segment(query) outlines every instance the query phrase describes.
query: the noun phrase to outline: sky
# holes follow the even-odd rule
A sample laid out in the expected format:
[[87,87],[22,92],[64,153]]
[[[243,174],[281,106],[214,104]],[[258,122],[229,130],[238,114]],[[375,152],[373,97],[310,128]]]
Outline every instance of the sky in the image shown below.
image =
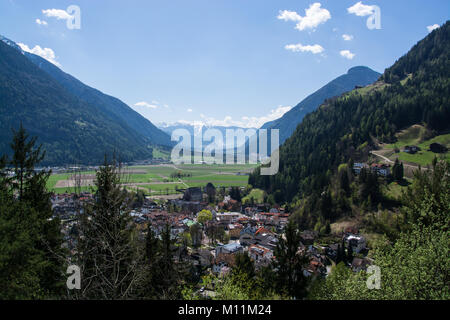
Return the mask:
[[352,67],[363,65],[381,73],[433,29],[446,22],[450,13],[450,0],[369,0],[365,1],[349,0],[310,1],[296,0],[137,0],[118,1],[114,0],[54,1],[0,0],[0,34],[18,43],[23,49],[40,55],[86,84],[118,98],[156,124],[178,122],[228,126],[259,127],[266,122],[280,117],[307,96]]

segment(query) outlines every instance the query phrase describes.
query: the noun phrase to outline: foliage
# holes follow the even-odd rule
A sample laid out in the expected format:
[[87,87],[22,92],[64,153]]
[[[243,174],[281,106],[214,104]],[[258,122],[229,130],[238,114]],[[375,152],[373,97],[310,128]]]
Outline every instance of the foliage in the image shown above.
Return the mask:
[[122,299],[129,298],[135,295],[140,275],[139,252],[133,230],[130,226],[131,219],[130,212],[133,199],[120,187],[121,181],[121,173],[115,159],[109,163],[105,156],[104,164],[97,173],[95,182],[96,188],[95,199],[85,205],[83,212],[79,214],[78,227],[80,231],[75,259],[81,270],[82,284],[82,289],[75,293],[75,298],[90,299]]
[[[378,89],[361,93],[357,90],[337,98],[328,100],[317,110],[307,115],[299,125],[293,134],[280,148],[280,161],[278,174],[271,176],[261,176],[258,168],[249,178],[249,183],[255,187],[263,188],[272,194],[281,189],[282,201],[290,202],[315,192],[321,192],[329,182],[339,164],[346,163],[351,159],[365,159],[370,148],[375,146],[374,137],[382,142],[395,142],[395,133],[400,129],[419,123],[425,123],[429,129],[439,132],[449,128],[450,120],[450,104],[448,100],[450,90],[448,74],[450,59],[450,41],[450,21],[421,41],[405,56],[388,69],[382,78],[386,83]],[[411,72],[413,77],[403,83],[399,82]]]
[[213,218],[212,212],[209,210],[204,209],[198,213],[197,217],[197,221],[202,224],[203,224],[207,221],[211,221]]
[[[86,101],[71,93],[61,86],[57,80],[34,64],[25,55],[1,41],[0,46],[0,120],[2,124],[0,128],[0,153],[10,154],[7,143],[12,137],[10,129],[18,127],[21,122],[31,135],[38,136],[38,140],[49,153],[43,161],[41,165],[54,164],[66,164],[71,163],[96,164],[101,163],[105,152],[111,153],[115,150],[120,150],[121,161],[148,159],[152,157],[151,143],[148,138],[136,132],[135,128],[129,126],[109,109],[110,105],[101,107],[96,101]],[[42,59],[44,64],[49,63]]]
[[304,297],[306,293],[307,284],[306,279],[303,273],[303,269],[308,262],[307,258],[303,254],[299,252],[300,238],[300,233],[293,222],[291,220],[285,228],[285,237],[280,237],[274,252],[275,260],[273,266],[276,272],[275,279],[275,284],[276,292],[296,299],[300,299]]
[[[64,278],[65,252],[62,248],[62,236],[60,230],[60,221],[52,215],[50,196],[45,187],[50,172],[45,171],[35,172],[35,166],[45,157],[40,145],[35,149],[36,138],[30,138],[21,125],[19,130],[14,132],[11,147],[13,151],[13,156],[10,162],[4,155],[0,160],[0,299],[40,299],[60,297],[64,291]],[[14,173],[14,177],[10,178],[5,174],[6,165],[11,168]]]

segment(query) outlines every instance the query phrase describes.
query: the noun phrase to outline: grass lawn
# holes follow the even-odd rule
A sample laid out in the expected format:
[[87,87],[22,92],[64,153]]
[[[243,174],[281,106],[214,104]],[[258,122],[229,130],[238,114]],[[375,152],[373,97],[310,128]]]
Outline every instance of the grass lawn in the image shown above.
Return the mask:
[[265,203],[264,202],[264,196],[265,192],[263,190],[255,188],[256,189],[252,189],[248,195],[242,199],[243,203],[247,202],[248,200],[249,202],[252,197],[254,199],[254,203],[259,204]]
[[398,138],[398,142],[384,146],[386,147],[384,148],[391,149],[397,148],[401,150],[407,145],[416,145],[422,150],[415,154],[411,154],[401,151],[395,155],[395,153],[390,157],[393,161],[398,155],[399,160],[406,162],[415,163],[424,166],[431,164],[434,158],[443,159],[450,161],[450,151],[445,154],[438,154],[428,151],[429,147],[431,143],[439,143],[450,148],[450,134],[440,135],[428,140],[421,142],[419,136],[424,127],[418,126],[414,126],[401,133]]
[[382,193],[388,198],[395,200],[399,200],[404,190],[405,191],[406,190],[408,185],[410,184],[412,180],[407,178],[402,182],[398,183],[399,182],[391,182],[391,183],[387,185],[382,187]]

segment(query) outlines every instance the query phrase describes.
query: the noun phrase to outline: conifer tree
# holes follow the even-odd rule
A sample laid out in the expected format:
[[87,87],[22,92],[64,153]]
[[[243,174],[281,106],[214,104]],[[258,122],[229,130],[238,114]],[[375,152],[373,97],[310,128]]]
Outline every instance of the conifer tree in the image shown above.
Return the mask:
[[276,270],[276,282],[277,292],[291,297],[297,299],[303,298],[306,293],[306,279],[303,273],[303,269],[308,262],[307,258],[302,254],[298,252],[300,241],[300,233],[293,222],[291,220],[286,227],[285,232],[285,238],[279,237],[278,243],[274,253],[275,259],[273,266]]
[[121,170],[115,159],[110,164],[105,155],[105,161],[96,174],[95,184],[96,188],[93,201],[85,205],[84,212],[80,215],[79,224],[80,236],[78,247],[77,263],[81,265],[82,287],[78,298],[99,299],[125,299],[135,296],[140,277],[140,254],[135,235],[131,225],[131,218],[130,214],[132,202],[132,198],[121,189]]
[[[60,298],[64,291],[64,275],[65,252],[62,248],[62,236],[60,230],[60,220],[53,216],[50,198],[51,194],[46,190],[46,184],[51,172],[43,170],[37,172],[36,167],[45,155],[41,145],[36,147],[36,137],[30,138],[21,124],[19,130],[13,132],[13,139],[11,146],[13,154],[9,162],[5,155],[0,159],[0,241],[2,245],[0,251],[0,274],[6,277],[0,281],[5,290],[0,290],[2,296],[9,299],[46,298]],[[6,168],[10,168],[14,175],[13,177],[7,177]]]

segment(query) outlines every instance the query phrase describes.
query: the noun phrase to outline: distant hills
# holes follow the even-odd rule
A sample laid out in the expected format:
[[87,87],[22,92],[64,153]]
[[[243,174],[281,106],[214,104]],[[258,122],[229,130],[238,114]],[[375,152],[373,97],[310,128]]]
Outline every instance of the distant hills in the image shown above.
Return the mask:
[[333,98],[353,89],[357,86],[364,86],[374,83],[381,75],[381,74],[365,66],[359,66],[349,69],[347,73],[333,80],[303,100],[280,118],[264,124],[261,129],[280,129],[280,144],[290,137],[298,125],[308,113],[314,111],[327,99]]
[[17,128],[21,122],[31,135],[40,137],[38,142],[43,143],[47,153],[45,164],[66,164],[70,163],[97,164],[102,160],[105,152],[111,153],[116,150],[122,161],[151,159],[153,148],[157,146],[172,146],[169,136],[117,98],[112,97],[86,85],[39,56],[22,51],[13,41],[0,36],[0,88],[0,120],[2,124],[0,131],[0,154],[8,153],[11,136],[11,128]]

